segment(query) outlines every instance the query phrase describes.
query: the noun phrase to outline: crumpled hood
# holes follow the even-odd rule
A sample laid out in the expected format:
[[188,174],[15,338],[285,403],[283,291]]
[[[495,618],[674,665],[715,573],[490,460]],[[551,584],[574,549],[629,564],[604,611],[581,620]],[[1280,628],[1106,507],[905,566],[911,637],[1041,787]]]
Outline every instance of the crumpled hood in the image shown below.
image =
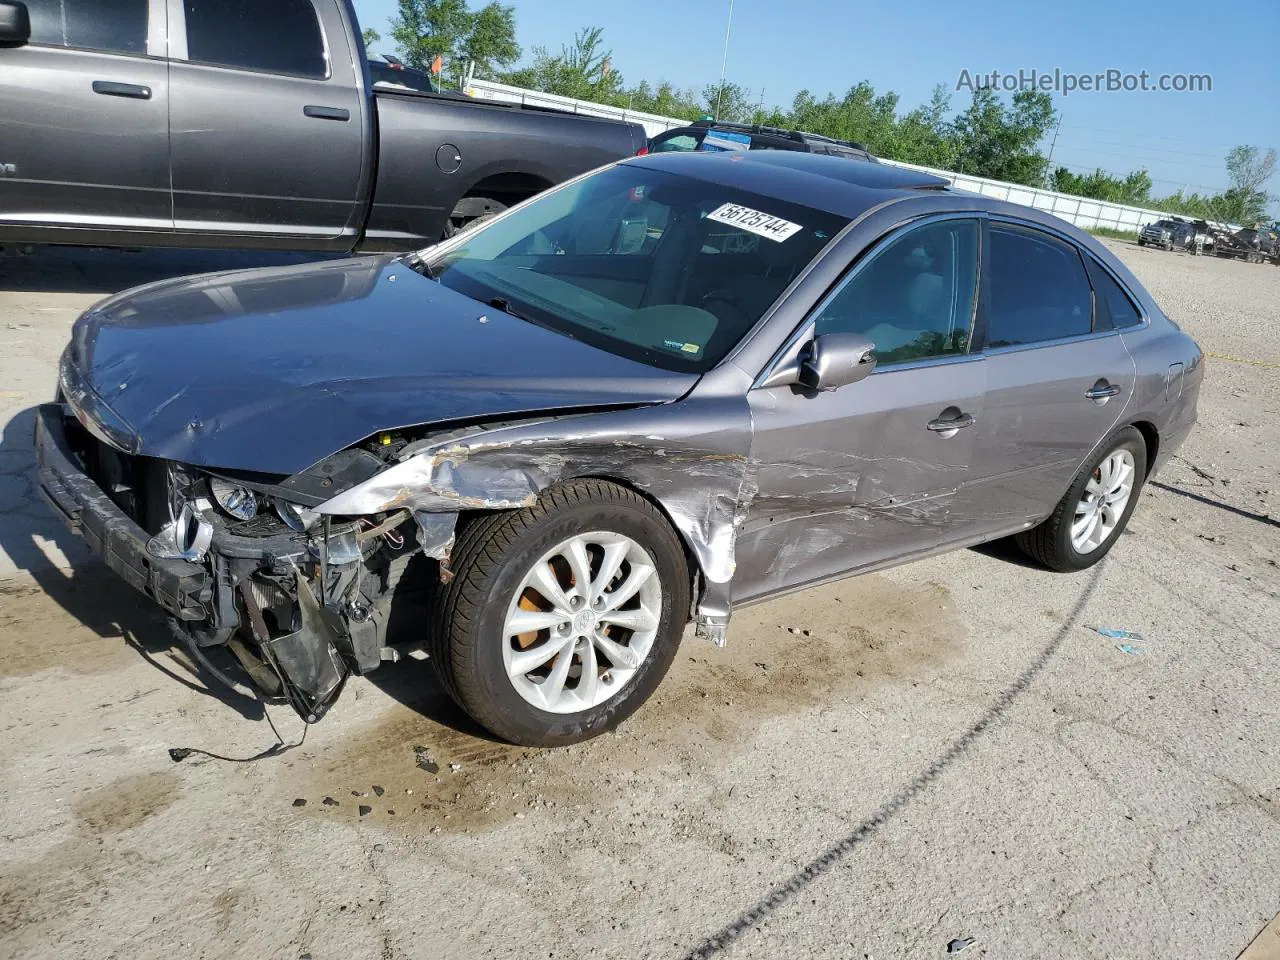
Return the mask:
[[88,427],[129,452],[203,466],[291,475],[378,431],[414,425],[593,406],[644,404],[676,400],[692,388],[697,376],[670,373],[614,355],[508,315],[449,290],[387,256],[211,275],[154,284],[107,299],[77,321],[62,367],[62,392]]

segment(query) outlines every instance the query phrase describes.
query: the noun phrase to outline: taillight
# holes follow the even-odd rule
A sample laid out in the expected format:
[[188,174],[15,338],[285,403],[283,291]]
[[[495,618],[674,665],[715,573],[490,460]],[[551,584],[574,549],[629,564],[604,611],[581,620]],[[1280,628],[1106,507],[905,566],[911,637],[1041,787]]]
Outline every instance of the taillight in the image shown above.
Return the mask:
[[635,156],[644,156],[648,154],[649,150],[647,146],[644,146],[637,150]]

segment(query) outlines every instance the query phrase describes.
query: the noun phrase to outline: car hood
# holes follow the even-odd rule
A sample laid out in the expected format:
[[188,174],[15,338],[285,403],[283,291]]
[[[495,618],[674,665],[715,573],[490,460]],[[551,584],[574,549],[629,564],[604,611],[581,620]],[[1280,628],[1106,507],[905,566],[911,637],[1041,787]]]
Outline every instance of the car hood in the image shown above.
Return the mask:
[[581,408],[639,405],[678,400],[698,377],[671,373],[612,354],[483,305],[426,278],[391,257],[380,257],[209,275],[153,284],[107,299],[78,320],[61,365],[62,394],[90,430],[127,452],[202,466],[290,475],[383,429]]

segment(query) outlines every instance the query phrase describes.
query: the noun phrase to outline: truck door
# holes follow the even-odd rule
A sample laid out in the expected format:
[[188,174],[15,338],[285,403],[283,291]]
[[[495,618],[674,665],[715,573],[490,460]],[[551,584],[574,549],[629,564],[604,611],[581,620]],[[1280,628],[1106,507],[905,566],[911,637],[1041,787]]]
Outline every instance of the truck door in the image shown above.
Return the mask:
[[168,80],[164,59],[165,0],[26,0],[31,28],[30,40],[17,46],[0,46],[0,229],[18,226],[30,229],[31,240],[54,240],[60,230],[102,231],[101,237],[120,230],[171,232],[172,224],[168,161]]
[[170,135],[175,224],[178,230],[215,237],[270,236],[275,239],[296,238],[300,247],[342,246],[354,241],[363,208],[365,152],[371,141],[358,50],[352,50],[341,5],[331,0],[168,0],[172,30]]

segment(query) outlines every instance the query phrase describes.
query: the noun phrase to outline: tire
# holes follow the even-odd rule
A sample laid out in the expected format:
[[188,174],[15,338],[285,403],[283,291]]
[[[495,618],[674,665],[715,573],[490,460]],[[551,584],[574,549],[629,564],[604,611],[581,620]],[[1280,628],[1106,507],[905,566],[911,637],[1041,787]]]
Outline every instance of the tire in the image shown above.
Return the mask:
[[480,196],[474,197],[469,196],[460,200],[446,221],[441,239],[448,239],[492,219],[507,209],[507,205],[489,197]]
[[[430,659],[443,686],[463,710],[495,736],[520,746],[549,747],[581,742],[616,727],[636,711],[656,689],[673,661],[690,609],[690,578],[683,547],[661,511],[635,492],[607,481],[583,479],[552,486],[529,509],[479,516],[461,531],[450,561],[455,577],[440,588],[429,640]],[[612,610],[614,616],[640,612],[656,629],[628,631],[606,623],[608,609],[583,627],[581,606],[574,620],[532,633],[510,634],[515,617],[527,612],[553,618],[562,607],[546,601],[528,579],[549,568],[565,594],[576,594],[579,580],[571,575],[566,553],[547,558],[568,541],[589,541],[590,578],[602,577],[603,551],[592,538],[609,538],[630,553],[619,564],[612,591],[600,594],[602,603],[625,592],[635,571],[647,563],[654,570],[636,596],[636,610]],[[545,650],[557,643],[571,652],[558,686],[553,681],[565,654],[560,653],[524,675],[514,672],[515,657]],[[615,663],[609,660],[602,645],[609,641],[627,648]],[[549,689],[557,689],[556,711],[534,701],[547,700]],[[612,631],[613,640],[591,640],[598,631]],[[588,656],[598,680],[588,685]],[[658,602],[649,582],[656,579]]]
[[[1107,437],[1094,455],[1077,474],[1068,490],[1051,515],[1038,526],[1015,536],[1015,541],[1021,550],[1038,563],[1058,572],[1075,572],[1091,567],[1107,555],[1122,534],[1138,501],[1147,471],[1146,443],[1141,433],[1131,425],[1117,429]],[[1092,548],[1078,549],[1073,540],[1073,526],[1078,519],[1077,508],[1083,507],[1087,489],[1111,458],[1127,454],[1131,462],[1132,474],[1130,489],[1122,510],[1103,540]],[[1104,508],[1100,521],[1105,529],[1106,512]]]

